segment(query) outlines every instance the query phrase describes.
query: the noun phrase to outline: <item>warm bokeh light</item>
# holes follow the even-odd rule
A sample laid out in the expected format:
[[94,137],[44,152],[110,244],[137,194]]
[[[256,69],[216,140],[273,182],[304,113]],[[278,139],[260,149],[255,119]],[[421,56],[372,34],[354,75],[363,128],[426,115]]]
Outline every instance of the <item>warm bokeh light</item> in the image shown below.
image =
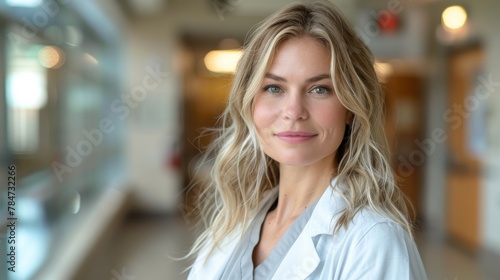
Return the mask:
[[382,62],[376,62],[375,64],[375,68],[378,78],[379,76],[380,81],[385,82],[387,78],[387,77],[391,75],[393,71],[393,68],[391,64],[390,63]]
[[465,23],[467,19],[467,14],[464,8],[460,6],[450,6],[443,11],[442,15],[442,19],[444,27],[451,29],[458,29],[462,27]]
[[236,69],[236,66],[244,51],[236,49],[230,50],[217,50],[211,51],[205,56],[204,61],[207,69],[213,72],[220,73],[234,73]]
[[64,64],[64,54],[62,50],[54,46],[44,46],[39,52],[39,60],[42,66],[43,66],[47,68],[51,68],[56,69],[60,67]]

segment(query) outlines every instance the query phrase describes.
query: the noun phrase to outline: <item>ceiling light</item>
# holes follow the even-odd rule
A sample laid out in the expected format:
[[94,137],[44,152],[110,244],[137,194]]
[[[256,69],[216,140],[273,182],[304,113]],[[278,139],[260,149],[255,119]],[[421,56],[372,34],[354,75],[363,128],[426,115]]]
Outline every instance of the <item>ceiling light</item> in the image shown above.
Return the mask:
[[38,54],[39,56],[39,60],[41,65],[47,68],[51,68],[56,69],[63,65],[64,63],[64,54],[62,50],[54,46],[45,46],[40,50]]
[[450,6],[443,11],[442,16],[442,22],[444,27],[451,29],[458,29],[462,27],[465,23],[467,19],[467,14],[464,8],[460,6]]
[[217,50],[211,51],[206,55],[204,59],[205,65],[207,69],[213,72],[220,73],[235,73],[237,64],[243,53],[243,51],[238,49],[231,49],[229,50]]

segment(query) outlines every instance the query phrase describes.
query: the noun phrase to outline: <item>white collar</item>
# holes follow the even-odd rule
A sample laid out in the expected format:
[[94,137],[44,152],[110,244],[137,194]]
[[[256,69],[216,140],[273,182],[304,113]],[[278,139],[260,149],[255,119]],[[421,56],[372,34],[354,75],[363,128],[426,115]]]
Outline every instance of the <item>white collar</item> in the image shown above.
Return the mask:
[[[337,177],[335,177],[319,199],[312,214],[307,226],[310,230],[309,233],[311,237],[321,234],[333,234],[333,229],[338,219],[338,213],[345,209],[346,205],[345,201],[338,191],[342,187],[341,183],[336,186],[337,182]],[[278,187],[276,187],[271,191],[265,195],[261,205],[259,211],[264,207],[269,207],[271,202],[272,204],[278,195]]]

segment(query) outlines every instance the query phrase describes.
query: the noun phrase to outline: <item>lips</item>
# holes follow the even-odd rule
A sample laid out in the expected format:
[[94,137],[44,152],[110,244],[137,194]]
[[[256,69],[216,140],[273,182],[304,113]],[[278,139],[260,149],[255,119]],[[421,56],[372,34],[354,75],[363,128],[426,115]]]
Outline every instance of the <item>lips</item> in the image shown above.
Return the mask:
[[298,143],[305,142],[313,138],[318,135],[316,134],[303,131],[284,131],[286,132],[282,132],[275,134],[275,136],[284,141],[290,143]]

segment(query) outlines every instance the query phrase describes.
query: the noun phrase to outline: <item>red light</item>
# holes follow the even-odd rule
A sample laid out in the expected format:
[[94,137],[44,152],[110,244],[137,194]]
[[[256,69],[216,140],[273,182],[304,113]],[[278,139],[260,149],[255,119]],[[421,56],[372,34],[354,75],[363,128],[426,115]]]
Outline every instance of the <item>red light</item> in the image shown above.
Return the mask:
[[377,18],[377,21],[380,28],[381,33],[386,34],[392,34],[398,31],[400,25],[398,16],[392,13],[388,12],[384,13],[380,13]]

